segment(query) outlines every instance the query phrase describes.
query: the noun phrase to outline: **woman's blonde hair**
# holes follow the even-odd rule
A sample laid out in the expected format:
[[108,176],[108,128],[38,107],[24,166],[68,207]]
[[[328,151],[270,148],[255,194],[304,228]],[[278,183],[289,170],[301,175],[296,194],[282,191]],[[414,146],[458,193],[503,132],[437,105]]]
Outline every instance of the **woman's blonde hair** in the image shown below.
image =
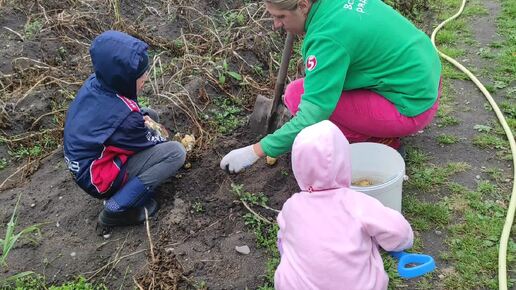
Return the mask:
[[279,9],[284,10],[294,10],[297,8],[298,4],[298,0],[265,0],[266,3],[270,4]]

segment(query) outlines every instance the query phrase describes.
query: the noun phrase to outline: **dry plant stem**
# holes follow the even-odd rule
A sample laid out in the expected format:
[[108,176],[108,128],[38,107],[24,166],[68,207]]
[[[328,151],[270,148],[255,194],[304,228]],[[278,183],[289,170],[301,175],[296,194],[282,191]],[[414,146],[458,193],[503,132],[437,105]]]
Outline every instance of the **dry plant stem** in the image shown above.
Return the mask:
[[[0,190],[2,190],[6,182],[7,182],[13,177],[20,172],[30,165],[30,163],[23,165],[19,167],[18,168],[15,172],[8,176],[0,185]],[[34,162],[33,160],[32,162]]]
[[37,118],[32,124],[30,129],[28,130],[32,130],[35,125],[36,124],[44,117],[50,115],[56,114],[57,113],[66,111],[68,109],[58,109],[60,110],[51,111],[53,112],[46,113]]
[[154,253],[154,249],[151,236],[150,229],[150,225],[148,217],[148,213],[147,208],[144,208],[145,212],[145,217],[146,229],[149,242],[150,250],[152,261],[154,264],[156,261]]
[[123,250],[129,234],[127,234],[122,244],[117,250],[115,254],[115,259],[114,259],[116,262],[112,264],[112,265],[106,275],[104,275],[103,280],[105,281],[108,276],[109,278],[110,273],[112,272],[119,262],[121,260],[116,261],[117,259],[120,255],[122,251]]
[[56,149],[44,155],[37,159],[30,161],[24,165],[20,166],[17,170],[6,178],[0,185],[0,191],[3,190],[4,185],[13,177],[24,170],[30,168],[31,165],[40,161],[50,155],[55,153],[55,152],[60,149]]
[[9,139],[1,137],[0,136],[0,141],[2,141],[8,143],[12,143],[16,142],[39,135],[45,134],[50,132],[61,131],[64,129],[62,128],[54,128],[50,129],[46,129],[40,132],[32,133],[28,135],[21,137],[16,137],[24,134],[16,135],[14,139]]
[[[139,254],[146,251],[148,249],[142,249],[126,255],[120,257],[115,260],[109,262],[105,265],[96,271],[95,271],[93,275],[86,279],[88,281],[89,281],[97,275],[108,267],[113,264],[117,264],[122,260],[129,257]],[[87,274],[86,272],[85,274]]]
[[137,281],[135,277],[133,275],[133,280],[134,284],[139,288],[137,289],[144,290],[145,290]]
[[240,200],[243,204],[255,217],[264,222],[268,224],[272,224],[272,222],[262,216],[250,208],[250,207],[245,201],[241,200]]
[[274,212],[279,213],[280,211],[276,209],[270,207],[266,205],[259,205],[266,209],[270,210]]
[[24,37],[19,33],[15,31],[8,27],[4,26],[3,28],[17,35],[21,40],[22,41],[24,41]]
[[48,78],[48,76],[44,76],[34,84],[20,99],[18,99],[14,105],[14,108],[16,108],[20,102],[24,100],[30,93],[34,88],[35,88],[42,82]]

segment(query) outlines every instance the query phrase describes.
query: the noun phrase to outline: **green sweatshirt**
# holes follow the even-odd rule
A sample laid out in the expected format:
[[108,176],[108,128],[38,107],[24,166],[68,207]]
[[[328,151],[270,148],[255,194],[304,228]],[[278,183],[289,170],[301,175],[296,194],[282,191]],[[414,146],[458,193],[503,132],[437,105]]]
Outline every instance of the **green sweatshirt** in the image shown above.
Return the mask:
[[305,65],[304,93],[296,116],[279,129],[263,138],[260,142],[263,150],[268,156],[275,157],[291,150],[294,139],[303,128],[327,119],[332,115],[343,90],[366,89],[371,90],[383,96],[393,103],[401,114],[410,117],[423,113],[433,105],[437,98],[441,67],[438,55],[428,36],[396,11],[379,0],[319,0],[313,3],[305,24],[306,33],[302,48],[302,53]]

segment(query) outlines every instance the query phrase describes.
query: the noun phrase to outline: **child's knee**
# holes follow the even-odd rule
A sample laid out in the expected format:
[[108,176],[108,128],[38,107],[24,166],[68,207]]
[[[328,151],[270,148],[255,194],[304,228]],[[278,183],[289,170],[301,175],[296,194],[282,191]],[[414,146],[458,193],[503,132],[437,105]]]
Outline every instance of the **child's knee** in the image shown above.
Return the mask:
[[168,154],[167,157],[176,164],[179,164],[179,167],[183,165],[185,163],[186,157],[186,150],[184,146],[180,143],[175,141],[168,141],[170,142],[166,142],[167,146],[167,150]]

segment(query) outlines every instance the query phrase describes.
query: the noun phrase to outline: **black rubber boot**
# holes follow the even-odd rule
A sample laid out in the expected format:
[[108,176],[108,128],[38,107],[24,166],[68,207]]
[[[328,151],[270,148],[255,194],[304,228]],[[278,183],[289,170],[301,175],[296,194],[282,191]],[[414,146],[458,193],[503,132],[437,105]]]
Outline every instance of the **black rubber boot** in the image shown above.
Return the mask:
[[128,210],[120,212],[112,212],[105,209],[100,213],[98,222],[100,226],[105,227],[128,226],[142,224],[145,220],[145,207],[147,210],[149,218],[154,215],[158,211],[159,207],[158,202],[151,197],[142,207],[132,208]]

